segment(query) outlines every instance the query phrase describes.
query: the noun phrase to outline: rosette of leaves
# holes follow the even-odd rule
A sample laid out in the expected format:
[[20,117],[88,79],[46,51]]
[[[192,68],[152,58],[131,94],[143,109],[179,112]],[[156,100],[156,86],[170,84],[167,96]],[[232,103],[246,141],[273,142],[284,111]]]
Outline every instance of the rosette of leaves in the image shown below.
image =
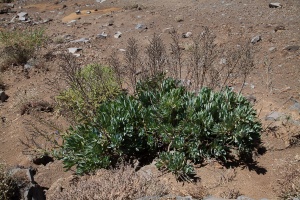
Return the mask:
[[[95,157],[100,161],[105,158],[112,164],[125,160],[139,159],[140,160],[157,158],[157,165],[159,169],[167,170],[175,174],[177,178],[187,180],[188,176],[195,175],[191,163],[200,163],[207,158],[216,158],[223,162],[235,160],[245,160],[251,157],[253,152],[260,142],[261,125],[257,118],[256,113],[249,102],[242,96],[228,89],[220,92],[216,92],[204,87],[198,94],[187,91],[177,80],[160,75],[146,80],[137,84],[136,95],[122,94],[114,100],[104,102],[99,107],[94,121],[83,126],[73,129],[73,133],[65,137],[65,143],[62,149],[64,153],[63,158],[68,156],[69,160],[64,159],[65,165],[70,167],[76,165],[80,168],[80,172],[87,172],[98,167],[108,167],[94,161]],[[83,158],[76,155],[88,150],[96,153],[86,154]],[[88,163],[95,163],[94,167],[84,167],[82,159]],[[78,148],[71,151],[65,147],[74,147]],[[93,142],[92,136],[98,142]],[[95,156],[89,160],[88,156]],[[75,139],[76,143],[70,144]]]

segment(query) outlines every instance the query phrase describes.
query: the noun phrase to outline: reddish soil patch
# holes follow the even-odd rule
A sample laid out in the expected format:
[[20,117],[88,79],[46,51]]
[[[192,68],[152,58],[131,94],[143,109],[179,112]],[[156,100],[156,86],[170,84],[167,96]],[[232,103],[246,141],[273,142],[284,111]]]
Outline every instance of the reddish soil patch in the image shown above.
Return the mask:
[[[0,124],[0,159],[12,166],[16,165],[33,166],[30,155],[24,155],[24,146],[19,142],[27,137],[30,132],[26,124],[28,120],[34,122],[39,128],[44,128],[32,114],[21,115],[21,106],[32,100],[47,101],[53,103],[53,97],[58,94],[49,84],[49,80],[56,80],[59,72],[59,61],[55,56],[60,52],[64,52],[70,47],[79,47],[83,49],[77,61],[83,66],[90,63],[107,63],[107,58],[112,51],[126,48],[127,41],[131,36],[137,39],[142,51],[152,35],[157,32],[168,46],[171,40],[168,28],[175,27],[179,33],[185,33],[189,31],[196,35],[203,31],[203,26],[208,26],[217,36],[216,43],[231,46],[237,45],[242,40],[249,40],[255,36],[260,35],[262,40],[253,45],[255,50],[255,64],[256,68],[251,74],[243,91],[243,95],[252,95],[256,97],[255,107],[266,131],[262,133],[263,144],[268,152],[256,158],[258,165],[254,168],[244,168],[240,167],[228,168],[219,165],[212,161],[204,167],[197,168],[198,175],[201,179],[200,185],[205,187],[209,194],[220,196],[226,192],[234,189],[245,195],[255,199],[265,198],[275,199],[277,195],[277,180],[283,167],[294,163],[294,168],[300,168],[300,163],[297,159],[300,153],[300,141],[295,136],[299,135],[300,111],[291,108],[296,102],[300,102],[300,50],[292,51],[284,50],[287,45],[300,45],[300,4],[299,0],[284,1],[282,9],[269,8],[267,0],[243,0],[239,1],[199,0],[175,0],[169,1],[155,0],[151,1],[143,0],[138,1],[138,7],[134,1],[108,0],[100,4],[94,0],[82,1],[71,0],[66,2],[46,1],[37,3],[30,0],[24,6],[21,1],[17,1],[14,10],[18,12],[25,11],[34,19],[54,19],[46,24],[34,25],[44,27],[51,41],[38,52],[44,58],[36,67],[25,72],[22,66],[13,66],[0,74],[7,87],[5,91],[10,97],[7,102],[0,103],[0,116],[3,120]],[[56,161],[45,166],[36,166],[38,170],[36,181],[45,187],[50,187],[58,178],[69,177],[72,172],[65,173],[60,162]],[[47,121],[52,121],[59,124],[65,130],[69,125],[66,119],[54,112],[50,113],[37,111],[38,115]],[[9,23],[16,13],[1,14],[0,29],[11,29],[15,26],[29,26],[29,23],[17,22]],[[293,121],[286,122],[285,119],[274,122],[264,120],[274,110],[285,114]],[[171,187],[180,191],[180,185],[171,176],[167,175],[162,178],[168,180]],[[182,47],[187,47],[192,43],[192,38],[180,38]],[[78,39],[83,37],[91,40],[86,43],[74,43],[69,41]],[[109,35],[107,39],[97,39],[96,35],[104,32]],[[135,28],[138,23],[146,25],[147,29],[139,30]],[[112,36],[118,31],[122,31],[122,37],[117,39]],[[233,86],[237,92],[242,84],[237,81]],[[182,188],[182,195],[188,195],[186,188]],[[64,23],[77,19],[75,23],[68,25]],[[277,31],[277,26],[284,26],[284,29]],[[76,15],[75,10],[81,10],[81,15]],[[113,21],[112,26],[107,25],[109,21]],[[123,55],[123,51],[118,51],[119,56]],[[42,55],[50,55],[47,59]],[[61,79],[57,83],[64,83]],[[182,20],[176,20],[179,16]],[[86,13],[91,10],[91,14]]]

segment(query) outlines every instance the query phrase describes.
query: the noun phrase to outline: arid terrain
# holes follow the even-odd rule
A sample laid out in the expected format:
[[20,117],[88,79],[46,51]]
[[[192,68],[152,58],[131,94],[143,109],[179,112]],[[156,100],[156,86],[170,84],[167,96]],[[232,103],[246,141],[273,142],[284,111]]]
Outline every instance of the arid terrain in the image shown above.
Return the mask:
[[[269,0],[153,0],[107,0],[102,2],[94,0],[47,0],[14,0],[12,8],[0,15],[0,30],[12,30],[21,27],[43,28],[48,39],[31,60],[30,66],[9,66],[0,74],[5,87],[4,91],[10,97],[4,102],[0,102],[0,161],[6,163],[11,168],[18,166],[37,168],[35,180],[41,187],[50,188],[59,179],[69,180],[73,173],[72,171],[65,172],[61,161],[55,160],[45,165],[37,165],[33,163],[34,155],[21,141],[26,141],[26,137],[30,137],[33,125],[43,130],[53,130],[39,120],[36,116],[57,124],[62,130],[66,130],[70,124],[55,108],[55,97],[64,85],[64,80],[59,77],[60,53],[69,53],[68,48],[80,48],[76,60],[83,66],[92,63],[108,64],[108,58],[114,50],[122,58],[128,39],[133,37],[137,40],[142,52],[155,32],[163,39],[168,51],[171,40],[170,30],[176,29],[178,33],[189,35],[180,39],[180,45],[187,51],[194,37],[202,32],[204,27],[208,27],[216,36],[215,43],[225,48],[231,48],[243,41],[250,41],[258,36],[258,41],[252,41],[255,59],[255,68],[244,83],[243,95],[255,99],[254,106],[263,125],[262,144],[267,151],[255,157],[257,165],[253,167],[233,166],[227,168],[213,161],[207,161],[206,165],[195,168],[200,181],[195,184],[184,184],[176,181],[171,174],[162,174],[150,165],[144,167],[159,173],[159,179],[171,188],[172,194],[183,196],[192,196],[201,190],[205,190],[206,194],[229,199],[237,197],[229,193],[244,195],[254,199],[277,199],[284,180],[292,171],[300,169],[300,4],[300,0],[280,0],[281,7],[271,9]],[[53,105],[55,111],[49,112],[39,109],[28,113],[23,106],[36,101],[43,101]],[[28,18],[23,21],[15,16],[22,12],[26,12]],[[237,81],[230,86],[238,92],[242,83]],[[119,38],[114,36],[118,31],[122,34]],[[108,34],[104,38],[98,35],[103,33]],[[6,7],[6,3],[1,3],[1,7]],[[41,139],[41,146],[45,145]]]

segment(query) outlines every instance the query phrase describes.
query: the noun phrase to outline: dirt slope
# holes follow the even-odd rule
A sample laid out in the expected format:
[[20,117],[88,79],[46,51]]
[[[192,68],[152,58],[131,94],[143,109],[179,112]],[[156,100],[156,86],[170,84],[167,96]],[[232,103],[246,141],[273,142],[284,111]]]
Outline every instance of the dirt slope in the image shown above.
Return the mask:
[[[266,131],[262,133],[263,143],[267,150],[265,154],[257,158],[259,168],[250,170],[239,167],[226,169],[213,162],[205,167],[197,169],[201,182],[211,194],[219,196],[223,193],[234,188],[239,192],[255,199],[263,198],[276,199],[276,182],[285,166],[299,167],[300,144],[299,137],[300,114],[300,108],[291,106],[300,101],[300,50],[285,47],[290,46],[300,46],[300,0],[281,1],[282,8],[269,8],[269,0],[187,0],[183,1],[177,0],[141,0],[137,1],[129,0],[107,0],[102,3],[98,3],[94,0],[80,1],[73,0],[63,1],[47,1],[29,0],[27,1],[16,1],[13,10],[18,13],[22,11],[27,12],[33,22],[52,19],[45,23],[34,25],[16,20],[9,23],[16,13],[0,14],[0,29],[7,29],[28,25],[45,28],[51,42],[40,50],[40,55],[53,55],[49,58],[41,57],[36,67],[24,72],[23,66],[14,66],[2,73],[3,80],[6,84],[6,93],[11,97],[5,102],[0,104],[0,116],[3,120],[0,126],[0,159],[4,161],[11,166],[19,165],[28,166],[32,165],[38,168],[38,172],[36,180],[41,186],[48,187],[60,177],[69,177],[71,172],[65,174],[59,161],[45,166],[35,166],[31,161],[31,156],[24,155],[24,146],[20,143],[29,133],[29,129],[25,122],[29,120],[42,127],[31,114],[22,115],[20,110],[23,104],[35,99],[53,102],[53,98],[57,93],[48,85],[48,80],[56,80],[59,62],[55,55],[72,47],[79,47],[83,49],[78,60],[82,65],[95,62],[102,63],[107,63],[107,58],[113,50],[125,49],[127,40],[131,37],[136,38],[142,47],[148,44],[148,40],[154,33],[158,33],[168,45],[170,41],[170,36],[167,30],[172,27],[176,28],[180,34],[190,31],[195,36],[203,30],[203,26],[208,26],[217,36],[216,43],[222,45],[236,45],[242,40],[250,40],[257,35],[261,36],[261,41],[254,44],[255,54],[255,69],[247,81],[243,94],[255,96],[256,100],[255,107],[258,111],[264,127],[274,127],[274,131]],[[56,113],[48,113],[38,112],[43,119],[59,122],[64,129],[69,125],[63,118]],[[291,119],[287,124],[284,119],[277,122],[266,121],[265,117],[273,111],[283,113]],[[89,38],[90,42],[84,43],[69,42],[81,38]],[[181,39],[182,46],[187,46],[192,42],[191,38]],[[108,39],[96,39],[97,35],[103,32],[108,34]],[[178,187],[177,183],[169,177],[170,186]],[[117,39],[112,36],[118,31],[122,32],[122,36]],[[147,25],[147,29],[136,29],[137,24]],[[238,91],[241,83],[232,86]],[[76,15],[75,10],[81,10],[82,14]],[[69,23],[72,19],[77,21]],[[266,60],[267,66],[263,65]]]

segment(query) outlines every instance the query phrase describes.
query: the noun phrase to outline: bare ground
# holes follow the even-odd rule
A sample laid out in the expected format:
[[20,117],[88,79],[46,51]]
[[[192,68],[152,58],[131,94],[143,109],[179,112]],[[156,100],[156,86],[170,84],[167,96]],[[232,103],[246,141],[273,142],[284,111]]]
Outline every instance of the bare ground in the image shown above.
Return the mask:
[[[54,80],[59,72],[56,54],[66,51],[68,47],[79,47],[83,49],[78,60],[82,65],[90,63],[107,63],[107,58],[113,50],[125,49],[127,40],[131,37],[137,38],[141,47],[146,45],[153,33],[158,33],[168,45],[170,41],[170,35],[166,29],[173,27],[177,29],[179,33],[185,33],[189,31],[196,35],[202,31],[204,26],[208,26],[217,36],[216,43],[220,45],[236,45],[242,40],[248,40],[260,34],[262,40],[254,45],[255,51],[255,64],[256,68],[248,79],[243,94],[256,96],[255,105],[266,131],[262,132],[263,144],[267,150],[265,154],[257,157],[257,167],[250,169],[240,167],[226,168],[212,161],[205,166],[197,169],[197,173],[201,180],[198,187],[204,186],[209,194],[221,196],[234,190],[255,199],[263,198],[276,199],[278,188],[277,181],[282,175],[283,168],[291,165],[295,168],[299,168],[300,143],[299,138],[299,124],[288,122],[283,120],[275,122],[265,120],[266,115],[274,111],[284,113],[295,122],[300,121],[299,110],[292,110],[291,106],[300,101],[300,50],[292,51],[284,50],[287,45],[300,45],[300,0],[282,1],[283,8],[269,8],[270,1],[264,0],[242,0],[238,1],[228,0],[192,0],[152,1],[142,0],[138,1],[110,0],[100,3],[91,0],[85,1],[36,1],[15,1],[15,6],[12,10],[28,12],[29,16],[35,21],[51,18],[50,22],[35,26],[41,26],[45,28],[51,42],[40,50],[41,59],[37,67],[30,69],[28,73],[24,73],[23,66],[12,66],[2,74],[6,87],[5,91],[10,97],[7,102],[0,104],[0,115],[2,119],[0,133],[0,159],[4,161],[10,166],[20,165],[37,167],[36,181],[43,187],[50,187],[58,178],[70,176],[72,172],[64,172],[60,162],[56,161],[45,166],[35,166],[31,161],[31,156],[24,154],[24,147],[20,142],[30,133],[25,121],[30,120],[40,126],[33,115],[29,114],[21,115],[20,109],[24,103],[36,99],[51,102],[57,91],[53,91],[47,80]],[[171,175],[165,175],[161,178],[167,181],[169,186],[176,192],[183,195],[188,195],[193,193],[175,181]],[[1,21],[1,29],[11,29],[15,26],[24,26],[24,22],[7,23],[16,15],[13,13],[0,15]],[[40,116],[47,120],[57,122],[64,128],[68,127],[66,120],[55,112],[51,113],[37,112]],[[72,41],[83,37],[92,39],[87,43],[72,43],[65,39],[60,39],[69,34]],[[96,39],[96,35],[103,32],[107,32],[109,36],[106,40]],[[192,38],[181,39],[181,45],[188,48]],[[147,30],[136,30],[135,26],[140,23],[147,25]],[[118,31],[122,31],[122,37],[117,39],[112,36]],[[233,87],[238,91],[242,83],[237,82]],[[81,10],[82,14],[78,20],[79,15],[73,14],[77,10]],[[74,19],[78,21],[69,25],[65,23]],[[268,60],[269,71],[263,63]],[[107,25],[110,20],[114,21],[112,26]],[[277,26],[283,26],[282,30],[277,30]],[[84,14],[89,10],[92,14]],[[53,56],[45,58],[46,54]],[[275,47],[271,52],[270,47]]]

